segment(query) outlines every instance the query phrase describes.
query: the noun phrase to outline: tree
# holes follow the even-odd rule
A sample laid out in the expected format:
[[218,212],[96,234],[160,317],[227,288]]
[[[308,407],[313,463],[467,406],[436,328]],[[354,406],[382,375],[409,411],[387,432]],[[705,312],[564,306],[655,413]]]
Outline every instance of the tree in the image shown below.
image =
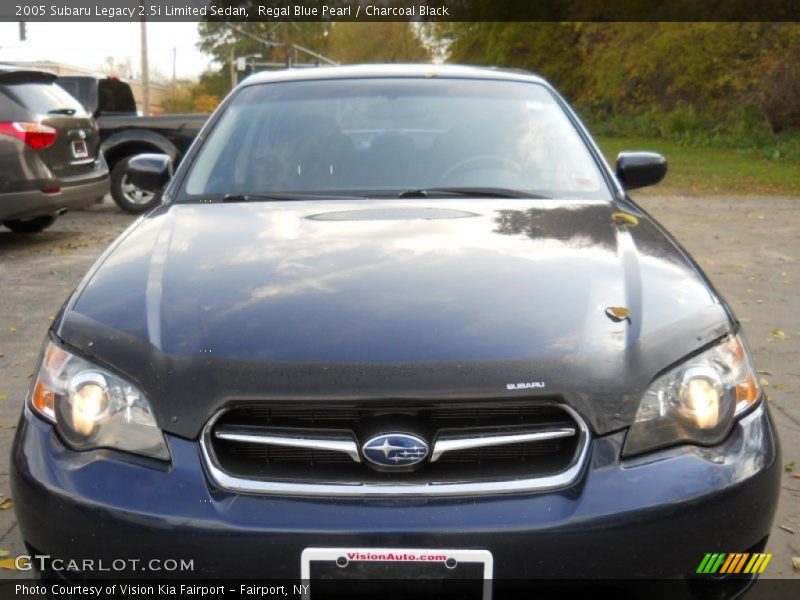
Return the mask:
[[183,81],[179,81],[172,85],[169,89],[164,102],[164,107],[167,113],[187,113],[192,111],[194,105],[193,94],[193,85],[189,82]]
[[122,60],[116,60],[111,56],[107,56],[102,64],[100,65],[99,70],[106,75],[132,79],[135,77],[133,66],[130,57],[127,57]]
[[216,108],[220,101],[218,97],[207,93],[199,93],[194,100],[194,111],[202,113],[210,113]]
[[320,22],[245,22],[232,24],[221,22],[201,22],[199,26],[200,40],[198,44],[199,49],[213,56],[219,64],[228,67],[232,57],[259,55],[259,60],[286,63],[291,44],[297,44],[319,53],[325,54],[330,23]]
[[373,22],[369,23],[337,22],[331,28],[328,38],[328,52],[331,58],[343,63],[408,62],[426,62],[430,60],[430,53],[413,24],[405,22]]
[[[693,122],[703,122],[723,130],[727,123],[741,121],[749,113],[759,114],[774,133],[789,128],[800,130],[800,23],[690,23],[644,22],[605,23],[592,22],[472,23],[437,23],[430,26],[433,36],[447,47],[447,57],[450,61],[528,69],[541,74],[553,82],[573,103],[597,116],[679,115],[673,122],[679,128]],[[663,120],[653,119],[655,127],[671,127]]]
[[[293,23],[257,22],[228,23],[222,22],[201,22],[199,26],[200,39],[198,48],[214,57],[214,62],[206,72],[202,74],[199,83],[209,95],[221,99],[231,90],[231,60],[240,57],[257,57],[258,62],[271,62],[283,65],[287,63],[293,43],[325,55],[330,24],[314,22]],[[303,63],[313,59],[307,56],[297,56]]]
[[202,81],[195,82],[185,81],[180,81],[170,87],[165,102],[165,107],[168,113],[208,113],[213,111],[220,102],[220,96],[208,91]]

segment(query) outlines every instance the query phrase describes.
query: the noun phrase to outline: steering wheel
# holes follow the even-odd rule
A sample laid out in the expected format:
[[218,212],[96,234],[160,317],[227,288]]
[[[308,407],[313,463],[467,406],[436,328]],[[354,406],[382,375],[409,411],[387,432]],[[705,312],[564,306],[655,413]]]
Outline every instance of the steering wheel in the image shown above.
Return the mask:
[[454,165],[445,171],[440,177],[439,182],[443,184],[448,182],[454,175],[469,168],[474,168],[477,166],[482,166],[497,167],[512,172],[516,175],[523,176],[522,167],[515,161],[495,155],[482,155],[469,158]]

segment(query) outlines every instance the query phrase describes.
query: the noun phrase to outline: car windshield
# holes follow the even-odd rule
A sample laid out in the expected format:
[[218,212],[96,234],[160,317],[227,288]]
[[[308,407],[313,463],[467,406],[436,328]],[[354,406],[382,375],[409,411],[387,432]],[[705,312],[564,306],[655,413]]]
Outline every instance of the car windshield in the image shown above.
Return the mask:
[[367,196],[391,196],[423,190],[514,190],[516,194],[548,197],[607,198],[609,192],[588,149],[552,93],[545,86],[528,82],[435,78],[380,78],[326,80],[257,84],[241,89],[216,123],[193,162],[178,201],[189,201],[211,197],[315,193]]

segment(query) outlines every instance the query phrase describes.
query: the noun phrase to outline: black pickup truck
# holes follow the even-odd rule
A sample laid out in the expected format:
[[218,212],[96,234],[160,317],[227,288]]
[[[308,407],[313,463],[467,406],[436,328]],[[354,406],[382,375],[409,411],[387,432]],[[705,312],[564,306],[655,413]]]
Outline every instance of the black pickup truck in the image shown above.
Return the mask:
[[139,116],[131,87],[126,82],[111,77],[105,78],[90,76],[59,76],[56,82],[78,100],[95,118],[100,129],[101,146],[111,173],[111,193],[116,203],[125,211],[136,214],[144,212],[160,201],[157,195],[140,189],[132,184],[126,173],[128,160],[137,154],[157,152],[169,155],[176,166],[209,116],[204,114],[175,114],[160,116]]

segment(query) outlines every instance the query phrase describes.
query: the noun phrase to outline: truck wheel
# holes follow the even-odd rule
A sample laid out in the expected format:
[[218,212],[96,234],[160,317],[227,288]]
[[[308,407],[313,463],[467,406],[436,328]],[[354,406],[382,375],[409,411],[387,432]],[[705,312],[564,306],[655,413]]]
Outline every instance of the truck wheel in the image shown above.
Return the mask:
[[119,207],[125,211],[132,214],[139,214],[145,212],[159,203],[160,199],[160,194],[149,192],[136,187],[130,180],[127,174],[127,166],[132,157],[126,157],[118,162],[111,171],[110,182],[111,193],[114,200]]
[[52,225],[55,221],[57,217],[56,215],[45,215],[27,219],[19,219],[6,221],[2,224],[16,233],[37,233],[42,231]]

